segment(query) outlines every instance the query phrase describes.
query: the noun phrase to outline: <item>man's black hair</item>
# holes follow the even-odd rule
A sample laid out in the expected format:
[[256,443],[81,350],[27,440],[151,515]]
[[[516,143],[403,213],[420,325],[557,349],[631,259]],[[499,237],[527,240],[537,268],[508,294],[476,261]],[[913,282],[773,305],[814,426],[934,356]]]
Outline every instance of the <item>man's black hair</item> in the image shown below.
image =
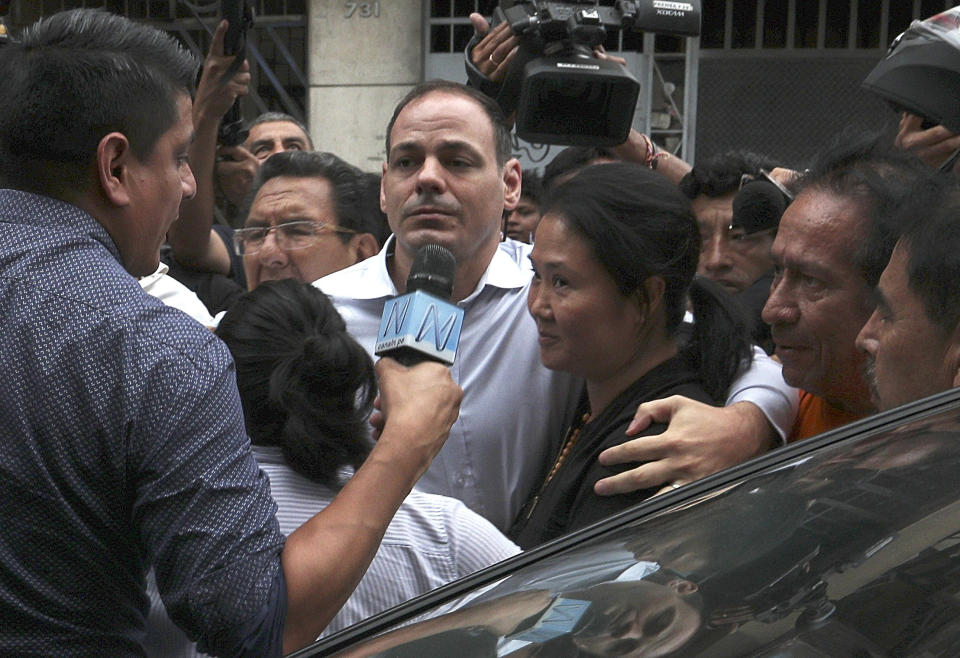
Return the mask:
[[570,146],[563,149],[545,166],[542,178],[542,186],[545,191],[549,192],[559,177],[573,174],[585,167],[593,161],[598,159],[620,161],[619,157],[610,150],[604,147],[576,146]]
[[770,170],[778,165],[772,158],[743,150],[730,150],[697,163],[681,180],[679,184],[681,190],[690,200],[702,195],[711,198],[721,197],[738,192],[743,174],[758,175],[761,168]]
[[0,78],[3,82],[3,92],[0,96],[0,176],[4,185],[70,200],[83,192],[89,182],[100,139],[112,132],[120,132],[128,138],[133,154],[141,161],[150,155],[159,137],[178,121],[178,96],[191,94],[200,61],[165,32],[100,10],[77,9],[48,16],[24,31],[20,39],[5,47],[0,58]]
[[535,204],[539,205],[543,199],[544,193],[543,179],[536,169],[524,169],[522,172],[522,178],[521,197],[526,197]]
[[461,95],[473,100],[482,108],[490,121],[494,133],[495,155],[498,166],[502,167],[512,155],[512,143],[510,133],[510,128],[500,107],[494,100],[475,89],[461,83],[437,79],[420,83],[399,101],[388,124],[385,138],[386,156],[389,160],[392,129],[399,115],[406,106],[412,102],[434,92],[440,92]]
[[850,132],[840,135],[832,146],[823,152],[798,181],[798,194],[811,189],[820,190],[855,202],[866,222],[853,262],[863,274],[870,287],[875,287],[889,259],[900,232],[896,218],[897,212],[918,184],[932,175],[928,167],[916,157],[889,144],[889,140],[877,134],[861,134]]
[[260,124],[275,122],[287,122],[295,125],[303,132],[307,139],[307,147],[312,150],[314,147],[313,142],[306,125],[301,121],[292,115],[282,112],[273,111],[260,114],[249,123],[248,130]]
[[[251,205],[261,187],[272,178],[281,177],[324,179],[330,183],[337,215],[336,222],[338,226],[360,233],[370,233],[377,235],[381,229],[378,225],[378,217],[372,214],[370,204],[366,201],[367,187],[362,171],[333,154],[313,151],[282,151],[267,158],[260,168],[245,202],[244,221],[249,214]],[[336,233],[345,244],[352,239],[352,235],[347,233]]]
[[907,272],[910,289],[920,298],[928,319],[946,331],[953,331],[960,323],[960,183],[951,177],[926,181],[916,187],[896,217],[896,222],[902,228],[901,247],[907,250]]
[[377,240],[379,246],[383,247],[392,232],[389,225],[387,216],[382,210],[380,204],[381,174],[365,172],[361,174],[364,191],[363,201],[365,205],[364,215],[368,218],[370,230],[368,232],[372,233]]

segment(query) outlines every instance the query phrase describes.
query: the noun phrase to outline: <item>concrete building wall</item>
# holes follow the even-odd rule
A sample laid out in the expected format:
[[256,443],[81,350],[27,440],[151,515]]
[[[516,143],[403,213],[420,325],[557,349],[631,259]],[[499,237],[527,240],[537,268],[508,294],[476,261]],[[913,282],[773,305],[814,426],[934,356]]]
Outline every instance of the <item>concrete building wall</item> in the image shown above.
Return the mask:
[[413,86],[421,81],[423,64],[423,13],[421,0],[311,0],[308,6],[308,26],[309,128],[317,148],[333,152],[365,170],[379,172],[384,158],[384,131],[396,102]]

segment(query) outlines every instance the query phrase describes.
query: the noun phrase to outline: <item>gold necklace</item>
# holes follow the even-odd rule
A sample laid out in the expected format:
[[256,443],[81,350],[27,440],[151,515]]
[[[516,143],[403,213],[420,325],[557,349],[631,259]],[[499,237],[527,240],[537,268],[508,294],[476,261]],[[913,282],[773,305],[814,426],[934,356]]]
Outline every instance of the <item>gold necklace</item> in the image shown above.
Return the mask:
[[541,488],[541,492],[552,479],[559,470],[567,457],[577,442],[583,427],[590,419],[590,413],[586,411],[581,418],[579,423],[575,427],[571,427],[565,439],[560,452],[545,480]]
[[565,460],[572,450],[578,440],[582,427],[590,420],[590,413],[586,412],[582,416],[579,423],[575,426],[571,426],[568,430],[560,451],[550,471],[536,494],[529,500],[522,513],[522,518],[529,520],[538,504],[546,487],[561,467]]

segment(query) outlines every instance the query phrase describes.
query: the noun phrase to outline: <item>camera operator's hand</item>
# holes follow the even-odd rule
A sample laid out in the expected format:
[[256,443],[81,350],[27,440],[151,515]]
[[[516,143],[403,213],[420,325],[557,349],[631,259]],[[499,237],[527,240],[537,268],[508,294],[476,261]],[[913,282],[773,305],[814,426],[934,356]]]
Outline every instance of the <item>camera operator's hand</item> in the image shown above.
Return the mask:
[[912,152],[930,166],[936,168],[943,164],[960,146],[960,135],[956,135],[940,124],[925,129],[922,127],[923,119],[910,113],[904,112],[901,116],[898,133],[895,139],[895,145],[899,148]]
[[596,58],[615,62],[623,66],[627,65],[626,59],[618,56],[608,54],[603,45],[599,44],[594,48],[593,53]]
[[[489,22],[479,13],[471,13],[470,18],[477,35],[483,37],[471,52],[473,65],[493,82],[502,82],[516,54],[518,47],[518,40],[505,21],[490,31]],[[594,55],[599,59],[611,60],[625,66],[627,61],[619,56],[609,55],[601,44],[594,49]]]
[[516,54],[518,45],[517,37],[511,31],[507,22],[503,22],[491,30],[487,21],[483,16],[477,13],[471,13],[470,19],[478,36],[483,37],[471,52],[472,62],[477,69],[493,82],[502,82]]
[[245,59],[234,76],[227,83],[222,83],[222,77],[236,57],[224,55],[224,41],[229,22],[222,20],[218,25],[212,39],[211,47],[205,60],[193,107],[194,122],[206,120],[219,122],[221,118],[230,108],[238,96],[244,96],[248,94],[251,78],[249,64]]

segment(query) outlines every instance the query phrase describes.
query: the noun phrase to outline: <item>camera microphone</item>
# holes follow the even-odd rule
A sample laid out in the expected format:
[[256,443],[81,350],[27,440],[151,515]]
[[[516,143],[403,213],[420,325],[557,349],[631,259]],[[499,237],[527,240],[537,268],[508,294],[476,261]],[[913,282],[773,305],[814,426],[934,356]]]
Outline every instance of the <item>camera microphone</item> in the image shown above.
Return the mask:
[[428,244],[420,247],[416,254],[407,280],[406,293],[390,299],[385,304],[375,346],[375,355],[393,358],[407,366],[429,360],[451,365],[455,358],[464,316],[464,310],[449,301],[452,294],[456,264],[454,255],[442,245]]

